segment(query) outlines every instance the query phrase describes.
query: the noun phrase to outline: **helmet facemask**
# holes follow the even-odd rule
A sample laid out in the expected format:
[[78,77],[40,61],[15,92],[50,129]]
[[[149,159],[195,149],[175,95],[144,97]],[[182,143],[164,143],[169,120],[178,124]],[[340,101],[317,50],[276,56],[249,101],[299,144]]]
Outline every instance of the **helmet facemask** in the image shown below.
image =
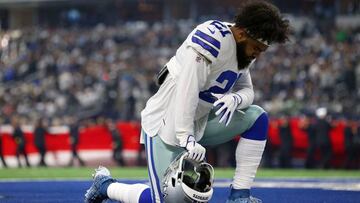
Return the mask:
[[182,182],[184,183],[191,188],[199,192],[207,192],[212,188],[213,176],[213,171],[212,166],[207,163],[204,162],[199,164],[196,163],[194,164],[187,160],[187,161],[183,162],[183,167]]
[[172,162],[168,168],[165,173],[164,182],[164,188],[165,202],[169,202],[173,203],[178,202],[207,202],[211,199],[213,191],[212,185],[213,183],[214,171],[212,166],[204,161],[200,162],[196,162],[187,158],[187,153],[182,153]]

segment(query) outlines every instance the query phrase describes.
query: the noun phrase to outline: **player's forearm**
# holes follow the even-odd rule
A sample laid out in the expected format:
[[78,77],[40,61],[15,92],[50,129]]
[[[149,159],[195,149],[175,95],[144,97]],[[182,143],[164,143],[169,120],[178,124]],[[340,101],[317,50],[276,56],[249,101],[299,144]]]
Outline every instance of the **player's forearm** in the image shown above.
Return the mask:
[[177,79],[176,89],[175,121],[175,130],[177,138],[180,142],[180,145],[186,143],[187,136],[194,135],[194,119],[197,106],[198,102],[198,98],[199,90],[197,78],[196,71],[187,71],[187,73],[181,73],[178,80]]
[[202,86],[204,86],[206,79],[207,69],[205,61],[197,59],[198,54],[189,48],[187,51],[187,58],[180,62],[183,69],[177,78],[176,83],[175,115],[175,130],[177,139],[179,140],[180,146],[186,144],[186,140],[189,135],[194,135],[194,121],[195,115],[199,100],[199,93]]
[[177,101],[175,113],[175,130],[176,136],[179,141],[180,145],[181,146],[186,144],[186,140],[189,135],[194,135],[194,120],[196,108],[196,106],[195,102],[187,101],[186,102],[182,101],[181,97],[188,97],[181,93],[177,95],[176,99]]
[[235,93],[240,96],[240,100],[241,100],[238,106],[238,109],[243,109],[247,107],[253,103],[254,98],[254,94],[252,82],[250,74],[250,72],[248,71],[242,75],[235,85],[234,88]]
[[194,119],[195,115],[196,107],[193,102],[187,101],[186,102],[182,101],[181,97],[186,97],[186,96],[180,93],[181,94],[177,94],[176,100],[177,100],[176,104],[175,117],[175,130],[176,136],[179,141],[180,145],[181,146],[186,144],[186,140],[189,135],[194,135]]

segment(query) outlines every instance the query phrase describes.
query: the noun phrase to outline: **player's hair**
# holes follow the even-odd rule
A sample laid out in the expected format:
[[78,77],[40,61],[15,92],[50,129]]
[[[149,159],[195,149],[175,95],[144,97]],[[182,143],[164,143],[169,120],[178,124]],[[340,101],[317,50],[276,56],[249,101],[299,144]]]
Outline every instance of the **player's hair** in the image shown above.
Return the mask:
[[278,8],[271,4],[264,1],[248,1],[243,4],[239,9],[238,13],[235,18],[235,26],[245,28],[252,37],[261,39],[269,42],[270,43],[275,42],[279,43],[283,43],[287,41],[290,30],[289,21],[283,18]]

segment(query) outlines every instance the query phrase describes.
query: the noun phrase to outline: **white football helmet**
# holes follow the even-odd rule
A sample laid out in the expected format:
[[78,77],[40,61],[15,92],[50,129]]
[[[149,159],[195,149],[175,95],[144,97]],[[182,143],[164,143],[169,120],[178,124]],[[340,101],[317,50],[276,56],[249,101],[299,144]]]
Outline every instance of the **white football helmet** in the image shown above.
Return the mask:
[[187,158],[188,153],[186,152],[179,155],[170,165],[166,170],[163,182],[164,190],[164,199],[166,203],[204,203],[210,201],[213,193],[213,183],[214,171],[212,166],[204,161],[200,162],[196,162],[191,160]]

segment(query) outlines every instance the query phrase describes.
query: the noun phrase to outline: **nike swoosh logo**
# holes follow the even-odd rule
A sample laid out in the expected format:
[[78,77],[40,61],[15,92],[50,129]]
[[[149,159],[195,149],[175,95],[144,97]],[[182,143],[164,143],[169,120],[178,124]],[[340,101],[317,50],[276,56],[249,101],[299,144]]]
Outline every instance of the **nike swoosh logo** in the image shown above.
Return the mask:
[[216,31],[209,28],[207,28],[210,32],[210,33],[214,34],[215,32]]

